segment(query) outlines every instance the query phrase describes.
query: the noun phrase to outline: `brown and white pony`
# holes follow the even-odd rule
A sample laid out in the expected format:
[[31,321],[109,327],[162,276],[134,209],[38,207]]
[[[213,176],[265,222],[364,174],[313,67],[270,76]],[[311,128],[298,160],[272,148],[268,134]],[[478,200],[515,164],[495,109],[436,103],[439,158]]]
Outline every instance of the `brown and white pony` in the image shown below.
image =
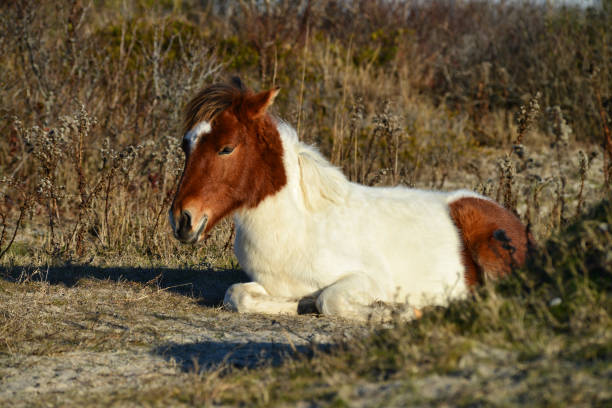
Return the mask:
[[199,242],[224,216],[233,215],[236,227],[235,252],[241,266],[253,281],[234,285],[227,290],[224,302],[228,308],[242,312],[281,313],[296,314],[301,301],[311,299],[319,313],[364,319],[370,314],[371,305],[378,302],[408,302],[413,308],[446,303],[449,299],[463,296],[487,277],[503,276],[525,261],[528,241],[525,227],[514,214],[487,198],[469,191],[438,192],[398,187],[375,188],[351,183],[314,148],[299,141],[294,128],[266,113],[279,91],[275,89],[255,93],[245,88],[238,78],[228,84],[214,84],[202,90],[187,104],[183,142],[186,164],[170,213],[170,221],[176,238],[187,243]]

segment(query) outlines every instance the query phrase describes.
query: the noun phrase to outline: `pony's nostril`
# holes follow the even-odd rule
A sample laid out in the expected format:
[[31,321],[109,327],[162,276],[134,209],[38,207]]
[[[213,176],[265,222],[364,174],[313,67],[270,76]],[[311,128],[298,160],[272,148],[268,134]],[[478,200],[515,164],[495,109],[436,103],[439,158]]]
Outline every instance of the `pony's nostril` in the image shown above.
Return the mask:
[[185,210],[181,212],[181,219],[183,220],[190,225],[191,223],[191,215],[189,211]]
[[191,214],[187,211],[182,211],[180,215],[179,223],[178,228],[178,233],[179,237],[186,238],[187,238],[191,229]]

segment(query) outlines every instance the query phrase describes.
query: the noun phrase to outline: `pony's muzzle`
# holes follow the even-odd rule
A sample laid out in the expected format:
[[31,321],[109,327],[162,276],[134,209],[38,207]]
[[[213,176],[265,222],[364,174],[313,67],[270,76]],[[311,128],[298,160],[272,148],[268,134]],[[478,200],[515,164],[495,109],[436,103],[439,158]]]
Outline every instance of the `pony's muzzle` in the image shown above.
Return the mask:
[[196,227],[196,228],[192,225],[193,219],[192,214],[187,210],[182,210],[178,218],[178,222],[174,221],[172,212],[170,215],[175,237],[182,242],[189,243],[193,243],[197,242],[202,231],[207,224],[208,216],[204,215]]

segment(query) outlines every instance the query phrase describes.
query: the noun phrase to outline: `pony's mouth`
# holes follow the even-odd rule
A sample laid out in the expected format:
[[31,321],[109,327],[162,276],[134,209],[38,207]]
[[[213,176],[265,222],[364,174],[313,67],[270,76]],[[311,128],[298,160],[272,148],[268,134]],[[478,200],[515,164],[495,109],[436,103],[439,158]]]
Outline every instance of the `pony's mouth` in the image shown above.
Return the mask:
[[190,228],[190,230],[195,232],[189,233],[188,224],[184,225],[182,221],[177,227],[172,216],[170,217],[170,221],[173,228],[174,237],[183,243],[192,244],[196,243],[202,239],[209,219],[208,215],[204,214],[200,220],[196,228]]
[[210,218],[206,215],[203,215],[195,234],[193,236],[189,243],[193,244],[199,241],[203,238],[203,233],[208,223],[208,218]]

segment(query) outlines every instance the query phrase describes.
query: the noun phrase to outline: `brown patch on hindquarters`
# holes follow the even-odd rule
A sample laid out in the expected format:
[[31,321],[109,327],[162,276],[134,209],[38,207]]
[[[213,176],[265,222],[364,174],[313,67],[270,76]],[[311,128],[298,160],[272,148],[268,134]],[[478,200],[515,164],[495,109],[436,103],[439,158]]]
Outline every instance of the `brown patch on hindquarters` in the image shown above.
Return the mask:
[[464,197],[449,204],[451,218],[459,230],[463,242],[462,257],[465,268],[465,277],[468,288],[483,283],[486,278],[496,278],[509,274],[514,267],[523,265],[526,259],[528,249],[529,235],[523,223],[512,212],[489,200],[472,197]]

